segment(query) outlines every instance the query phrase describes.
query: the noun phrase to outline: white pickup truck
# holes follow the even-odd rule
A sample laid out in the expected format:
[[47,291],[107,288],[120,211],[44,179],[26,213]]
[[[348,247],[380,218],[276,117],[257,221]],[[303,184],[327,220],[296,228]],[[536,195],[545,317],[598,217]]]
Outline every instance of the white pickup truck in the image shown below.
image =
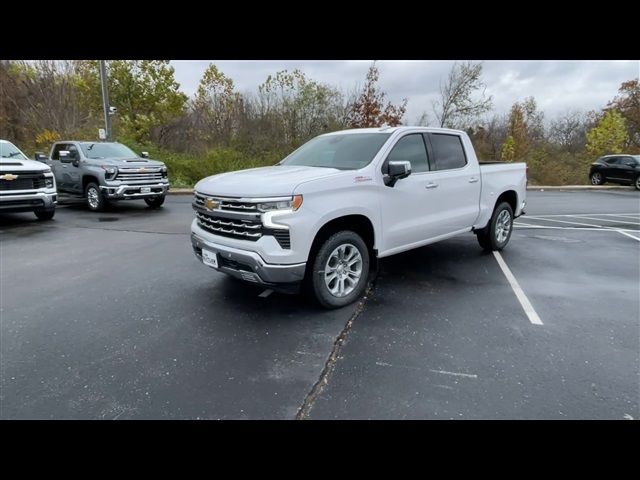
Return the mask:
[[280,291],[298,291],[301,284],[326,308],[337,308],[353,302],[363,293],[375,260],[472,231],[485,250],[502,250],[509,241],[514,218],[524,213],[527,178],[526,165],[522,163],[480,164],[467,134],[456,130],[421,127],[384,127],[347,130],[322,135],[310,140],[274,166],[219,174],[197,182],[193,206],[196,216],[191,227],[191,239],[195,254],[204,264],[234,277]]

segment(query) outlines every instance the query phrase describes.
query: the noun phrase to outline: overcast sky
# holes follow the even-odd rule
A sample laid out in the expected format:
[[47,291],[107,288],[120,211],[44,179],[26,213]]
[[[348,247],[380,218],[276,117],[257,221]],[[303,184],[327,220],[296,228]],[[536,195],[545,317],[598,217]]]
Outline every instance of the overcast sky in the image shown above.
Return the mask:
[[[506,112],[514,102],[534,95],[540,109],[545,112],[547,119],[569,109],[586,110],[599,109],[615,96],[619,85],[624,81],[640,76],[640,61],[485,61],[483,78],[487,86],[487,94],[493,95],[495,112]],[[237,90],[244,92],[253,91],[271,74],[284,69],[291,70],[298,68],[312,79],[337,86],[345,92],[349,91],[358,83],[362,84],[371,61],[215,61],[172,61],[177,79],[183,91],[189,95],[194,94],[202,74],[209,63],[213,63],[234,81]],[[431,111],[431,101],[437,96],[440,80],[446,78],[453,61],[377,61],[380,73],[380,86],[387,92],[390,101],[399,102],[403,97],[408,99],[407,112],[403,120],[407,124],[414,124],[424,110]]]

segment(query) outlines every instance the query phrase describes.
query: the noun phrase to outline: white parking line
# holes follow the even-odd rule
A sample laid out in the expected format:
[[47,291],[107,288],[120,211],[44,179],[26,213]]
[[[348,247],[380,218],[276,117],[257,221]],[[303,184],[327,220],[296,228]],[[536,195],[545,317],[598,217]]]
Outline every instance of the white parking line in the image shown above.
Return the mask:
[[550,218],[544,218],[532,216],[528,216],[528,218],[532,219],[545,221],[550,222],[554,222],[566,224],[571,224],[591,227],[602,228],[607,228],[600,225],[596,225],[589,223],[575,222],[563,220],[559,220]]
[[[599,218],[587,216],[580,216],[579,219],[585,219],[596,220],[602,222],[612,222],[622,224],[628,224],[633,225],[640,226],[640,222],[634,222],[624,221],[614,218]],[[622,217],[628,220],[632,219],[633,218],[627,217]]]
[[513,290],[515,294],[531,323],[535,325],[543,325],[543,323],[523,291],[516,279],[498,251],[493,251],[494,256]]
[[527,217],[537,217],[541,218],[548,217],[575,217],[596,215],[601,216],[640,216],[640,213],[580,213],[578,214],[554,214],[532,215],[524,215]]
[[624,235],[634,239],[640,241],[640,237],[637,237],[626,232],[627,231],[620,230],[616,230],[620,233]]

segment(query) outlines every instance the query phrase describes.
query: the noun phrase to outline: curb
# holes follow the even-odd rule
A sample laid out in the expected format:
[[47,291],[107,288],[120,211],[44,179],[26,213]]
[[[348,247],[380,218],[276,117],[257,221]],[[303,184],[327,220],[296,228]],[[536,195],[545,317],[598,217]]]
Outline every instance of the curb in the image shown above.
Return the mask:
[[[609,186],[577,185],[555,186],[539,186],[529,185],[526,190],[628,190],[633,189],[633,186]],[[174,189],[170,189],[168,193],[170,195],[189,195],[193,194],[193,189],[185,188],[178,188]]]

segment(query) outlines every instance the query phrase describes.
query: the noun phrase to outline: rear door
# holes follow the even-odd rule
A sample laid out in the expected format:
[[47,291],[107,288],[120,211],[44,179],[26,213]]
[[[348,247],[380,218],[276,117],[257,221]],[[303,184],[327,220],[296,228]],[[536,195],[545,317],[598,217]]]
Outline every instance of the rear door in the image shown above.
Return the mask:
[[480,177],[480,169],[477,161],[467,158],[465,147],[461,136],[453,133],[429,133],[424,135],[428,142],[430,157],[434,159],[433,171],[429,172],[429,187],[438,194],[432,199],[438,203],[437,228],[441,235],[452,233],[472,227],[478,216],[481,186]]

